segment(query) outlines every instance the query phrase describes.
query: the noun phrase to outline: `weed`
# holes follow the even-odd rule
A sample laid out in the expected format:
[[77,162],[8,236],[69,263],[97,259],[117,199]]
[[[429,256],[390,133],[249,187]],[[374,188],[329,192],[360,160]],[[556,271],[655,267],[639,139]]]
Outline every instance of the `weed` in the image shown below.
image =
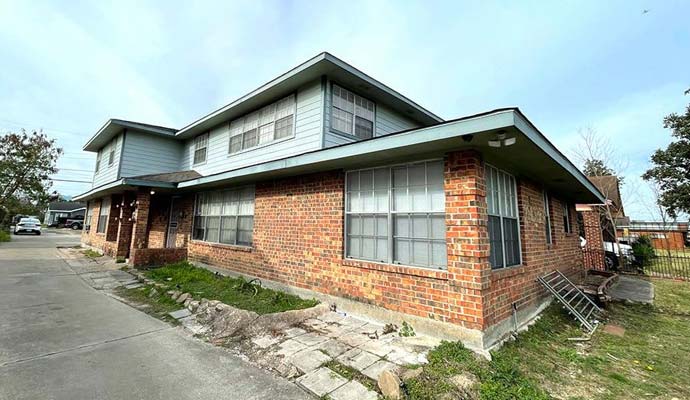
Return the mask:
[[87,249],[87,250],[82,251],[82,255],[83,254],[87,257],[92,259],[101,257],[104,255],[100,253],[91,249]]
[[401,327],[399,331],[399,336],[404,337],[409,337],[416,336],[416,334],[412,326],[405,321],[403,321]]

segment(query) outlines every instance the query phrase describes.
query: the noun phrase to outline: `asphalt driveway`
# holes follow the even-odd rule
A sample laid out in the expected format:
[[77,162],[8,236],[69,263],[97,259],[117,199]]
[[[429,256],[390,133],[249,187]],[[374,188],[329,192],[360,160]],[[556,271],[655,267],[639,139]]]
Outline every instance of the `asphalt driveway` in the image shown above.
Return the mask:
[[308,399],[308,395],[294,384],[255,367],[226,351],[190,337],[182,331],[134,309],[91,288],[65,263],[56,256],[55,245],[78,244],[79,234],[66,231],[46,231],[42,236],[14,236],[12,242],[0,244],[0,399],[239,399]]

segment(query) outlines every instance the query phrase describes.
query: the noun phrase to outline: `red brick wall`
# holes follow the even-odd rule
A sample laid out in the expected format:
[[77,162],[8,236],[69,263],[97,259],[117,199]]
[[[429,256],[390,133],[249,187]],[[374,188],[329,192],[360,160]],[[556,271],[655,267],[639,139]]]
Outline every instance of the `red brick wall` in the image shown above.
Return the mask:
[[[89,201],[89,207],[93,207],[93,215],[91,221],[90,230],[82,230],[81,242],[85,244],[101,250],[105,254],[112,256],[116,256],[116,242],[106,241],[106,235],[109,228],[108,226],[105,233],[97,233],[97,228],[98,218],[100,214],[101,203],[102,199]],[[109,222],[112,218],[112,214],[109,218]],[[114,230],[118,230],[116,226]]]
[[552,235],[552,244],[547,244],[546,237],[544,198],[542,187],[525,179],[518,179],[518,206],[519,214],[523,265],[510,268],[491,271],[490,284],[485,293],[486,305],[486,326],[490,326],[511,316],[514,302],[518,312],[548,295],[537,281],[537,277],[557,269],[576,280],[582,279],[582,253],[579,247],[579,238],[577,232],[575,214],[573,205],[568,206],[572,233],[566,234],[564,228],[562,200],[558,199],[554,193],[549,192],[549,207]]
[[130,261],[129,261],[131,265],[136,267],[141,266],[153,266],[166,264],[184,260],[187,258],[187,248],[143,248],[141,249],[133,249],[131,254]]

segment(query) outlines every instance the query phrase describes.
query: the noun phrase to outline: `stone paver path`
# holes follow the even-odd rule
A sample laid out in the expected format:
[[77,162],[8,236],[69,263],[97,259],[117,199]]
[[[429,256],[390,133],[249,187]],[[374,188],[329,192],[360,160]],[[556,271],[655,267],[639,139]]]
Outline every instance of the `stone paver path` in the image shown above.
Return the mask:
[[[343,313],[329,312],[317,318],[306,320],[298,327],[291,327],[282,331],[268,333],[248,339],[249,348],[245,347],[241,350],[256,362],[294,380],[301,386],[316,396],[327,396],[334,400],[379,399],[379,394],[361,383],[362,378],[371,388],[381,373],[387,370],[401,370],[410,365],[427,363],[426,355],[430,349],[439,344],[438,339],[422,336],[400,337],[396,331],[384,334],[384,325],[370,322]],[[344,368],[351,368],[362,374],[352,380],[347,379],[327,366],[334,362],[340,364]]]

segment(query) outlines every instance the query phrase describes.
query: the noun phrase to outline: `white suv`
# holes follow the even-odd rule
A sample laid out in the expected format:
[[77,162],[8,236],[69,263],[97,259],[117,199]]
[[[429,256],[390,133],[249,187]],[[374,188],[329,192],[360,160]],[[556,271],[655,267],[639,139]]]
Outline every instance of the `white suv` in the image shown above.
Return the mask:
[[34,218],[21,218],[19,222],[15,225],[13,234],[26,233],[32,233],[37,235],[41,235],[41,223],[38,219]]

